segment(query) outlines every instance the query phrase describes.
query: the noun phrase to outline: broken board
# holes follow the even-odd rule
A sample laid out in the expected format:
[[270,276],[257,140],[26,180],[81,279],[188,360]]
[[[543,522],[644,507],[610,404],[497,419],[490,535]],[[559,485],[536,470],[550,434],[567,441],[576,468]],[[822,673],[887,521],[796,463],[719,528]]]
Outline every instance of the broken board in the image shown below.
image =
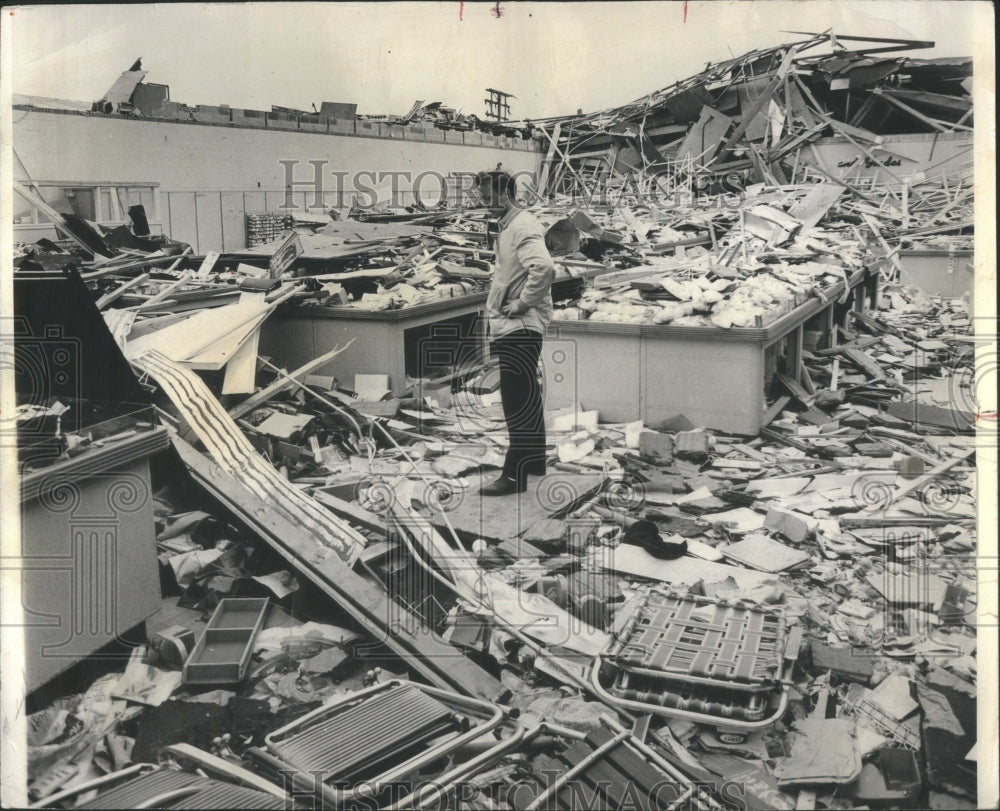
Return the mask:
[[[263,540],[287,560],[296,572],[309,580],[328,596],[368,633],[371,654],[377,655],[383,644],[399,657],[399,663],[439,687],[492,701],[504,694],[503,685],[453,647],[426,629],[417,617],[392,599],[381,584],[366,579],[345,564],[337,555],[326,552],[308,528],[282,516],[230,474],[176,435],[170,437],[178,454],[195,479]],[[366,646],[362,644],[355,655],[363,655]]]
[[775,573],[799,567],[811,562],[810,556],[763,535],[751,535],[738,542],[719,549],[723,556],[736,562],[760,571]]
[[602,567],[623,574],[643,577],[677,585],[693,585],[700,581],[707,585],[722,582],[731,577],[739,589],[752,589],[774,578],[766,573],[687,556],[671,560],[663,560],[656,558],[639,546],[623,544],[614,549],[606,548],[597,553],[595,562]]

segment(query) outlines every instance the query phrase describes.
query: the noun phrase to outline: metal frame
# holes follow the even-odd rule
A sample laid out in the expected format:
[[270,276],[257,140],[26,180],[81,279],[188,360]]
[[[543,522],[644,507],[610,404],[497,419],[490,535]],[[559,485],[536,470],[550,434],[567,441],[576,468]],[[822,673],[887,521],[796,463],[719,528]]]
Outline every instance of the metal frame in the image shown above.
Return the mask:
[[715,727],[721,731],[737,730],[742,733],[766,729],[779,720],[786,710],[788,701],[788,686],[786,682],[781,688],[779,706],[773,714],[759,721],[745,721],[738,719],[721,718],[685,710],[675,709],[617,697],[607,692],[600,683],[599,674],[602,660],[596,659],[591,671],[591,683],[596,693],[605,701],[622,708],[641,714],[650,713],[668,717],[678,717]]
[[[649,589],[641,602],[637,602],[620,631],[616,632],[608,649],[599,654],[600,659],[624,671],[684,685],[698,685],[751,693],[771,691],[780,683],[783,669],[781,659],[788,656],[788,645],[792,641],[783,612],[738,600],[713,600],[693,595],[674,594],[660,589]],[[626,651],[640,646],[626,638],[634,631],[645,611],[652,611],[656,607],[649,604],[654,593],[681,601],[688,600],[698,605],[723,605],[761,614],[776,621],[777,627],[774,635],[777,642],[774,655],[778,661],[773,677],[753,676],[747,682],[728,680],[713,676],[699,676],[658,669],[631,661]]]
[[264,738],[269,752],[253,749],[253,754],[273,767],[292,772],[296,777],[298,767],[283,760],[274,754],[273,749],[281,738],[319,720],[346,710],[348,705],[388,690],[406,685],[419,689],[448,706],[459,710],[473,717],[486,718],[483,722],[392,768],[376,777],[365,780],[358,786],[348,789],[334,789],[318,781],[310,783],[310,788],[320,796],[323,802],[339,807],[347,801],[377,796],[385,784],[403,778],[406,774],[422,768],[437,759],[498,728],[505,719],[505,710],[498,705],[414,682],[393,679],[365,689],[335,697],[331,702],[272,732]]
[[[191,761],[209,778],[240,785],[246,788],[269,794],[279,799],[290,802],[288,794],[276,785],[238,765],[196,748],[189,744],[182,743],[168,746],[165,751],[174,759],[181,758]],[[127,780],[168,769],[164,766],[147,763],[139,763],[93,779],[48,796],[27,807],[32,808],[47,808],[86,792],[102,788],[111,788]],[[201,789],[197,785],[178,789],[147,799],[140,807],[156,807],[166,801]],[[177,767],[174,771],[191,772]]]
[[[498,746],[476,757],[441,777],[435,785],[411,794],[388,807],[387,811],[432,807],[461,780],[471,777],[483,768],[491,765],[507,754],[543,735],[552,735],[576,741],[585,741],[586,733],[546,722],[542,722],[528,731],[521,730]],[[680,795],[668,808],[683,808],[696,791],[690,779],[627,729],[610,716],[602,714],[599,720],[614,736],[611,740],[599,746],[585,758],[562,774],[526,808],[531,809],[542,808],[544,802],[576,776],[601,759],[606,752],[617,746],[630,746],[655,767],[684,787]]]

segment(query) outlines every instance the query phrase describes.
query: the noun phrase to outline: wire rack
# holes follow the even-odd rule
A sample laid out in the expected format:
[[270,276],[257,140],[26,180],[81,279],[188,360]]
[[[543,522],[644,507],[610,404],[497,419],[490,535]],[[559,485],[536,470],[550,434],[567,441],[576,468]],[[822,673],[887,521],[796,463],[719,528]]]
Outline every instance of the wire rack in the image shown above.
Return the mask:
[[772,689],[781,679],[784,653],[788,635],[784,616],[780,611],[764,609],[745,602],[720,600],[651,589],[619,631],[602,659],[632,674],[684,685],[699,685],[746,691],[764,691]]

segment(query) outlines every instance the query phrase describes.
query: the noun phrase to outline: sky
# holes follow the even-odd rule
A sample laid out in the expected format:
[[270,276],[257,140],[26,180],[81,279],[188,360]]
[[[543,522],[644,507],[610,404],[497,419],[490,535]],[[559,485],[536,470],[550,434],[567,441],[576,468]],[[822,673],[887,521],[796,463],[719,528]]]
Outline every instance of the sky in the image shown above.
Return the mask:
[[2,24],[12,29],[13,92],[85,101],[100,99],[118,75],[140,57],[149,82],[168,84],[173,101],[268,110],[273,105],[309,110],[325,101],[357,103],[359,114],[404,114],[417,99],[442,102],[465,113],[484,114],[485,87],[513,93],[512,118],[534,118],[600,110],[625,103],[704,69],[705,64],[800,38],[782,29],[936,41],[934,49],[911,53],[917,57],[971,56],[974,37],[992,47],[992,32],[974,24],[974,9],[987,3],[926,0],[715,0],[711,2],[548,3],[508,2],[497,3],[447,2],[321,3],[255,3],[27,6],[3,9]]

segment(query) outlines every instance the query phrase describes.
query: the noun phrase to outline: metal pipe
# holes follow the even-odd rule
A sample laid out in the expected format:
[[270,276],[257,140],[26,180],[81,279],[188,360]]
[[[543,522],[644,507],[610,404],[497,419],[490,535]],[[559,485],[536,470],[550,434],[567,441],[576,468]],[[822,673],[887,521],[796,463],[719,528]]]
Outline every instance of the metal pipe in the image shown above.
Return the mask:
[[386,811],[400,811],[412,808],[417,809],[428,807],[453,788],[456,783],[475,773],[479,768],[499,759],[521,744],[525,737],[527,730],[518,724],[513,734],[499,743],[473,758],[460,764],[437,778],[432,785],[421,788],[387,807]]
[[540,806],[542,802],[555,793],[571,779],[585,770],[597,760],[606,752],[615,747],[632,735],[627,729],[619,732],[611,739],[602,744],[564,773],[550,785],[527,806],[527,811],[532,811]]
[[784,714],[788,700],[788,685],[782,687],[778,708],[772,715],[759,721],[748,721],[732,718],[720,718],[686,710],[674,709],[616,697],[608,693],[600,684],[598,675],[601,663],[598,658],[591,669],[591,682],[593,688],[604,701],[617,709],[624,708],[640,713],[652,713],[663,716],[684,718],[697,723],[725,727],[731,727],[749,731],[765,729],[771,726]]

